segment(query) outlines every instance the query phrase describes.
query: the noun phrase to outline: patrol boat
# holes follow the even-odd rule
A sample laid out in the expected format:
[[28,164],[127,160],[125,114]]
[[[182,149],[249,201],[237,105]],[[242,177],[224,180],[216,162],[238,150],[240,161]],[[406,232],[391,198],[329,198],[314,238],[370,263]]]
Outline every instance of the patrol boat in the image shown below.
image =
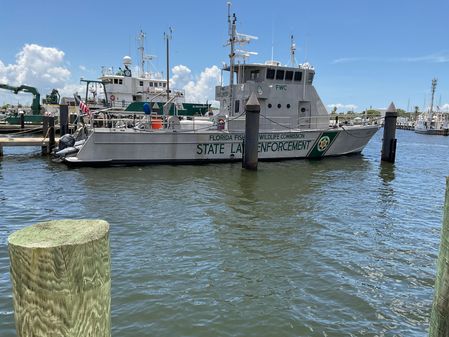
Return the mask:
[[[63,161],[71,166],[164,163],[186,163],[225,162],[241,160],[244,148],[243,144],[245,125],[245,104],[251,94],[256,94],[261,106],[258,152],[259,160],[277,160],[299,158],[317,158],[355,154],[360,153],[378,129],[379,125],[330,125],[329,115],[313,84],[315,69],[308,63],[297,66],[293,64],[286,66],[272,60],[264,64],[252,63],[236,63],[237,56],[241,55],[245,58],[251,53],[235,50],[236,45],[242,46],[256,37],[237,33],[235,13],[231,16],[228,8],[230,63],[222,69],[229,72],[230,76],[228,85],[216,87],[216,98],[220,103],[219,114],[207,117],[194,117],[172,116],[168,114],[170,99],[164,106],[164,114],[160,116],[151,111],[151,106],[144,107],[147,115],[131,120],[122,120],[118,118],[103,121],[84,128],[85,139],[73,146],[75,140],[66,144],[67,148],[60,151]],[[294,43],[290,49],[294,57]]]

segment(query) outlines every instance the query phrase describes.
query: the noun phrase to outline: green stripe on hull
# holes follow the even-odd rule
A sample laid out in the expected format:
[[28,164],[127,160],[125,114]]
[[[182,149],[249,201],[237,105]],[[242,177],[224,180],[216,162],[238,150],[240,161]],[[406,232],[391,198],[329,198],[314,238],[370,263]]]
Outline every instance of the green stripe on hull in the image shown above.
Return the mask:
[[323,132],[317,139],[314,144],[311,151],[308,153],[307,157],[310,158],[320,158],[324,156],[328,149],[329,149],[336,138],[339,132],[337,131],[326,131],[328,132]]
[[[210,105],[211,104],[184,103],[181,105],[185,108],[182,110],[177,110],[178,115],[189,116],[202,116],[208,112]],[[129,104],[125,111],[138,112],[144,112],[143,105],[147,103],[153,108],[154,102],[132,102],[134,103]],[[159,111],[156,113],[162,116],[163,112],[163,104],[165,104],[161,102],[156,102],[159,107]],[[175,111],[174,104],[171,104],[169,115],[173,115]]]

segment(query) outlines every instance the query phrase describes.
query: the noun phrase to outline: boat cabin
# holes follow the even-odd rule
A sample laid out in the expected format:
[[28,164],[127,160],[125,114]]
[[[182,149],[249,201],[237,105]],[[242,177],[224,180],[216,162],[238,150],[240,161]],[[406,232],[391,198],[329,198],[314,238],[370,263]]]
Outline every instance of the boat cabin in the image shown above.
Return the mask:
[[[276,61],[269,61],[264,64],[238,64],[233,67],[234,77],[232,86],[216,86],[216,100],[220,101],[221,111],[226,111],[230,117],[230,126],[238,127],[237,117],[244,114],[244,106],[252,92],[256,92],[261,108],[260,127],[282,129],[289,128],[293,125],[300,129],[322,128],[329,125],[329,114],[314,88],[313,83],[315,72],[314,68],[307,63],[295,67],[285,66]],[[222,70],[231,72],[231,67],[227,66]]]
[[[124,69],[120,68],[115,73],[112,68],[103,68],[101,77],[99,79],[105,84],[105,88],[108,96],[108,100],[112,106],[125,108],[134,102],[150,102],[155,101],[162,102],[166,102],[167,98],[166,92],[167,90],[167,80],[162,78],[161,74],[156,74],[140,71],[140,74],[134,75],[131,69],[131,58],[125,55],[123,62]],[[177,96],[174,103],[183,103],[184,95],[184,91],[174,90],[170,90],[170,97]]]

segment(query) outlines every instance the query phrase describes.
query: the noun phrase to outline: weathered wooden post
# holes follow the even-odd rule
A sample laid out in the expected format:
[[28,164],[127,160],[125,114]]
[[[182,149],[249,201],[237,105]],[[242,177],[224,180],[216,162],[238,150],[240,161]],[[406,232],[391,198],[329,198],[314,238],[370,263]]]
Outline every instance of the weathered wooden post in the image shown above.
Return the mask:
[[260,104],[254,91],[250,96],[247,102],[245,107],[246,113],[245,128],[244,149],[242,165],[243,168],[251,170],[257,170],[258,162],[258,151],[259,129]]
[[69,133],[69,122],[68,105],[66,104],[61,104],[59,107],[59,116],[60,132],[60,136],[62,137],[64,135]]
[[48,154],[50,154],[54,148],[55,146],[55,118],[54,116],[50,116],[49,119],[49,132],[48,137],[49,141],[48,148]]
[[397,141],[395,137],[396,131],[396,123],[398,115],[393,101],[388,108],[385,115],[384,128],[383,140],[382,149],[381,160],[393,163],[395,162],[396,148]]
[[446,178],[446,189],[444,211],[440,242],[439,253],[437,265],[437,272],[435,284],[435,289],[430,321],[429,337],[438,337],[449,336],[449,178]]
[[[48,137],[49,129],[49,117],[47,116],[43,116],[42,119],[42,131],[44,140]],[[41,153],[42,155],[46,155],[48,152],[48,146],[42,146],[41,149]]]
[[21,129],[23,130],[25,126],[25,117],[23,112],[19,112],[19,117]]
[[10,260],[10,270],[13,289],[13,301],[15,313],[16,331],[18,337],[49,337],[53,336],[68,337],[111,337],[110,316],[111,289],[110,269],[109,224],[102,220],[59,220],[41,223],[30,226],[11,234],[8,239],[8,245]]

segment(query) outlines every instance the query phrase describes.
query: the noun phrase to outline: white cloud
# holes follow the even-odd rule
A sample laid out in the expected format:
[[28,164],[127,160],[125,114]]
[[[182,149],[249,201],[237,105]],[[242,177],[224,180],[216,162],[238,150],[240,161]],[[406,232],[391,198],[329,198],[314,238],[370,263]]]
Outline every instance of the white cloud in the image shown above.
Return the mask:
[[77,93],[84,97],[86,88],[85,84],[66,84],[62,87],[58,89],[59,93],[61,97],[73,97],[74,94]]
[[[330,104],[326,106],[330,108],[330,109],[337,108],[337,112],[341,112],[354,111],[358,108],[358,106],[354,104],[345,104],[337,103],[335,104]],[[339,110],[341,111],[338,111]]]
[[445,112],[449,112],[449,103],[446,103],[439,107],[441,111]]
[[420,56],[398,57],[383,58],[379,57],[345,57],[336,59],[332,61],[332,64],[352,63],[357,62],[373,62],[404,63],[445,63],[449,62],[449,53],[445,52],[439,52],[441,53],[436,53]]
[[215,86],[220,83],[220,75],[221,77],[220,69],[215,65],[205,68],[198,76],[194,76],[189,68],[183,65],[178,65],[172,68],[172,72],[171,85],[176,88],[181,89],[185,91],[186,101],[191,102],[204,102],[208,101],[210,102],[214,101],[215,95]]
[[356,57],[345,57],[337,59],[336,59],[332,61],[333,64],[346,63],[355,62],[364,60],[368,60],[366,58]]
[[14,85],[24,84],[38,87],[45,86],[49,84],[55,85],[64,83],[70,76],[70,71],[64,67],[64,52],[52,47],[46,47],[35,44],[25,44],[22,50],[17,54],[15,63],[6,65],[0,61],[0,78],[9,84]]
[[79,69],[82,71],[86,71],[87,67],[86,69],[86,66],[82,65],[79,65]]
[[[40,91],[42,95],[53,88],[63,87],[70,77],[71,72],[65,66],[64,59],[65,53],[55,48],[42,46],[35,44],[25,44],[20,52],[16,54],[16,58],[15,63],[9,64],[5,64],[0,59],[0,82],[14,86],[23,85],[27,85],[35,87]],[[0,94],[3,98],[11,97],[2,91]]]

